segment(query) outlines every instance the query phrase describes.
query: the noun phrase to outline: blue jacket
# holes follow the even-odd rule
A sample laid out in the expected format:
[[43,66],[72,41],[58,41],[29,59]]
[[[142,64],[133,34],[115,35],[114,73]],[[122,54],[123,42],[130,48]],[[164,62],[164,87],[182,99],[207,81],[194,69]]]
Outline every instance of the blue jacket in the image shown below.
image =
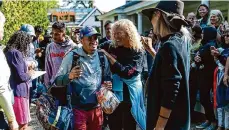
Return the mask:
[[[90,56],[86,54],[82,48],[83,47],[78,47],[71,52],[66,55],[63,60],[59,70],[54,81],[57,86],[63,86],[67,85],[71,82],[72,92],[72,103],[73,107],[78,109],[89,110],[94,108],[98,106],[98,104],[96,96],[96,92],[100,89],[102,82],[102,78],[105,79],[110,80],[111,75],[109,66],[108,61],[104,55],[105,66],[104,75],[102,75],[102,69],[101,69],[99,56],[97,51],[92,55]],[[80,57],[78,60],[79,60],[81,68],[83,72],[80,78],[70,81],[68,77],[72,67],[73,56],[73,52],[77,53]]]
[[29,97],[29,93],[28,82],[29,81],[31,77],[28,75],[27,71],[27,67],[25,62],[23,58],[23,56],[21,52],[15,49],[11,50],[6,53],[6,58],[11,71],[10,81],[10,85],[14,92],[14,95],[18,97],[22,97],[27,98]]

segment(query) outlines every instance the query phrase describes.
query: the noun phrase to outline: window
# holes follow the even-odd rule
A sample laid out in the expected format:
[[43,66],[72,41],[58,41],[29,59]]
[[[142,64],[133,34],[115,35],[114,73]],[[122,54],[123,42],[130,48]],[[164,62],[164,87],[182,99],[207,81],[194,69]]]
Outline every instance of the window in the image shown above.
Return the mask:
[[75,18],[72,14],[72,16],[70,16],[70,22],[75,22]]
[[117,21],[118,20],[118,16],[114,16],[114,21]]
[[98,16],[99,15],[95,15],[95,21],[99,21]]
[[57,20],[57,16],[54,15],[53,18],[53,22],[56,22]]

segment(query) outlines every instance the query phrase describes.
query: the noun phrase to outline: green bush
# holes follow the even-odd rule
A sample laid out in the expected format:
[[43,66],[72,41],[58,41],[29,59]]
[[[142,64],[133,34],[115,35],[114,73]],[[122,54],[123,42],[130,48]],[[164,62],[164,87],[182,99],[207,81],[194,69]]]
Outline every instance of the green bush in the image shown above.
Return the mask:
[[34,26],[38,25],[43,27],[46,30],[49,24],[49,21],[47,13],[49,8],[50,9],[59,6],[57,5],[58,1],[55,0],[51,1],[46,1],[40,0],[36,1],[28,0],[13,0],[15,1],[9,0],[3,0],[3,3],[1,8],[0,9],[2,11],[6,18],[6,21],[4,29],[4,38],[2,42],[2,44],[6,44],[10,37],[15,31],[19,30],[21,25],[24,24],[30,24]]

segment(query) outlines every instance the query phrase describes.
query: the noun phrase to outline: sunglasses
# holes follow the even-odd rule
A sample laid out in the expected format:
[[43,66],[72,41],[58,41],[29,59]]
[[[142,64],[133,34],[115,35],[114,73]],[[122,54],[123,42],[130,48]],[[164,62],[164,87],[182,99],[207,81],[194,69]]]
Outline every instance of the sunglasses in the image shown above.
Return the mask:
[[227,35],[222,35],[225,37],[229,37],[229,34],[225,34]]

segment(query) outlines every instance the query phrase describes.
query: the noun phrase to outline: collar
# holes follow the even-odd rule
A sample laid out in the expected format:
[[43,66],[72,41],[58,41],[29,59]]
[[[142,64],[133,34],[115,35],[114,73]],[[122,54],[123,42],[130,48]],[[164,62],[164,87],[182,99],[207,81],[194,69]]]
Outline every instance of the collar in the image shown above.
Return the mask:
[[82,46],[81,51],[82,56],[87,57],[92,59],[95,58],[97,51],[97,50],[92,54],[91,55],[87,54],[83,48]]
[[180,35],[181,37],[181,33],[179,32],[174,32],[176,33],[168,34],[168,35],[161,38],[160,39],[161,43],[163,43],[169,39],[171,37],[175,36],[176,35]]

